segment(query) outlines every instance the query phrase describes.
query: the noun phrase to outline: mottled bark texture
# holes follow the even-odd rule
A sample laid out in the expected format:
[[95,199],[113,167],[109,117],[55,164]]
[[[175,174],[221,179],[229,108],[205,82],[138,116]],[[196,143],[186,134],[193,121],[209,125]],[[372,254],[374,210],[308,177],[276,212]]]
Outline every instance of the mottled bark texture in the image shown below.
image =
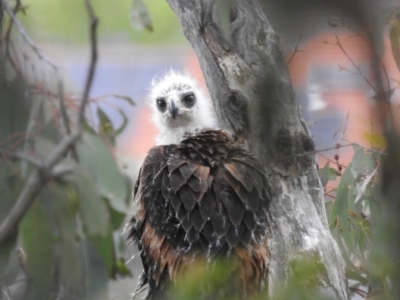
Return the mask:
[[269,266],[269,287],[272,295],[279,289],[283,287],[291,271],[290,262],[298,256],[307,255],[317,256],[324,267],[318,278],[322,292],[339,299],[347,299],[344,263],[336,243],[329,232],[323,197],[324,193],[317,172],[313,141],[300,115],[293,91],[279,38],[272,28],[262,10],[258,0],[237,0],[229,14],[230,41],[223,33],[220,20],[219,1],[199,0],[167,0],[181,22],[185,34],[197,53],[209,90],[215,105],[221,127],[229,130],[248,145],[249,149],[263,162],[273,187],[273,198],[270,212],[271,216],[272,235],[269,241],[272,256]]

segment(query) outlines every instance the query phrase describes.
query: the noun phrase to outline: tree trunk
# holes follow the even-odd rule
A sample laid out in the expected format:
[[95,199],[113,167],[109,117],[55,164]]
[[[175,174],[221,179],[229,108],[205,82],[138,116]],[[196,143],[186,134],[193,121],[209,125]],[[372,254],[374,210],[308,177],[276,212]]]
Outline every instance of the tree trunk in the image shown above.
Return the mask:
[[[180,0],[167,0],[181,22],[185,34],[197,53],[206,81],[216,109],[221,127],[227,129],[248,145],[249,149],[262,161],[274,189],[272,203],[270,207],[272,235],[268,242],[271,250],[271,259],[269,267],[269,292],[272,296],[286,281],[290,273],[290,263],[294,258],[304,255],[316,255],[324,267],[323,276],[318,276],[321,290],[324,294],[341,299],[347,299],[345,271],[344,263],[337,245],[329,231],[324,204],[324,193],[318,175],[313,141],[299,113],[279,38],[272,28],[262,10],[258,0],[237,0],[227,13],[223,6],[234,1]],[[232,35],[223,34],[229,30]]]

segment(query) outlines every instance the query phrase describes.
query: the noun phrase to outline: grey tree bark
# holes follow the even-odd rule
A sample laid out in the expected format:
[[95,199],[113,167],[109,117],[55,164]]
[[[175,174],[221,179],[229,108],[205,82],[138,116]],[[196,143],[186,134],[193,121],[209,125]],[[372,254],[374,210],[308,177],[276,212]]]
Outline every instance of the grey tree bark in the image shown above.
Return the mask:
[[[235,134],[237,138],[247,144],[249,148],[263,163],[274,188],[272,204],[270,209],[272,234],[268,242],[271,252],[271,260],[269,266],[269,292],[272,296],[284,285],[290,273],[290,262],[298,256],[307,255],[317,256],[324,267],[322,276],[318,276],[321,291],[328,296],[338,299],[348,299],[347,293],[344,262],[337,245],[329,231],[324,204],[324,193],[318,175],[313,141],[300,115],[293,91],[279,38],[264,15],[258,0],[236,0],[227,16],[229,21],[225,24],[222,10],[219,5],[223,1],[193,0],[167,0],[181,22],[185,35],[196,51],[219,118],[220,126]],[[230,36],[224,33],[229,26]]]

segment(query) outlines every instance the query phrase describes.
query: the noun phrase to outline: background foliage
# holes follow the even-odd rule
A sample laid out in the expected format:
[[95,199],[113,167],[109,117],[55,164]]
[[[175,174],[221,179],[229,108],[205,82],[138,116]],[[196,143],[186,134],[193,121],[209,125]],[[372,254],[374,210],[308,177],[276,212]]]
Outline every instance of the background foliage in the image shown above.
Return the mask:
[[[131,275],[124,263],[122,253],[125,242],[118,232],[124,220],[130,200],[131,188],[130,180],[121,172],[112,151],[116,137],[123,129],[127,121],[119,128],[114,128],[106,113],[97,106],[98,124],[84,117],[81,122],[79,112],[85,111],[87,99],[63,93],[63,81],[56,67],[24,36],[23,28],[13,22],[9,16],[4,16],[0,54],[0,179],[1,208],[0,213],[0,224],[5,224],[12,208],[16,208],[24,196],[22,191],[30,187],[32,179],[38,171],[40,181],[35,184],[43,186],[36,195],[32,195],[31,205],[19,225],[8,232],[7,239],[2,241],[0,251],[0,283],[2,299],[107,299],[107,285],[109,278]],[[76,131],[81,138],[68,149],[65,155],[61,156],[53,168],[47,168],[46,162],[68,136],[73,136]],[[78,11],[83,14],[86,8],[82,6]],[[85,28],[90,28],[87,15]],[[89,98],[89,106],[96,106],[96,102],[92,103]],[[127,96],[123,100],[133,103]],[[92,84],[88,81],[87,92]],[[20,39],[17,48],[14,42]],[[11,7],[18,12],[16,5]],[[96,50],[93,44],[92,53]],[[126,116],[120,111],[126,121]]]

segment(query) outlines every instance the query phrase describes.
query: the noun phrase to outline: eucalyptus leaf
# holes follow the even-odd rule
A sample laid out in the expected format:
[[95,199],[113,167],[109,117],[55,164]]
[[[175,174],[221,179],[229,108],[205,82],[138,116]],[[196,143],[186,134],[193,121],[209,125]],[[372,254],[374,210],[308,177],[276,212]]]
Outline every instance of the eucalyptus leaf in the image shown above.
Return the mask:
[[86,240],[85,251],[86,251],[85,255],[87,259],[86,263],[88,267],[88,279],[87,283],[88,287],[87,291],[88,293],[86,299],[94,300],[109,300],[107,289],[108,285],[109,277],[101,255],[97,250],[97,248],[90,242]]
[[127,267],[125,261],[122,259],[118,259],[116,262],[115,269],[116,267],[115,273],[121,276],[126,277],[132,277],[132,273],[130,269],[128,268]]
[[112,206],[108,205],[108,212],[110,217],[110,221],[112,226],[112,229],[115,230],[119,229],[124,222],[126,215],[126,213],[123,213],[118,211],[114,209],[113,208]]
[[71,201],[71,196],[73,193],[73,187],[65,184],[56,183],[51,186],[51,191],[53,195],[53,199],[57,199],[54,203],[54,208],[53,212],[57,225],[57,256],[59,263],[59,283],[63,288],[64,292],[72,297],[79,299],[83,298],[86,286],[85,285],[85,258],[80,246],[83,240],[77,237],[76,232],[78,226],[76,220],[76,212],[74,200]]
[[329,179],[329,160],[322,169],[319,169],[319,175],[321,182],[322,186],[325,188]]
[[108,223],[107,207],[102,198],[97,192],[97,188],[92,177],[92,174],[85,168],[81,166],[77,166],[74,173],[66,178],[75,185],[77,189],[79,197],[80,210],[85,227],[89,235],[105,235],[107,232],[107,221]]
[[41,160],[42,159],[43,160],[48,157],[49,154],[53,151],[56,146],[56,143],[44,137],[40,136],[36,136],[34,140],[35,149]]
[[0,159],[0,191],[1,199],[0,220],[0,224],[8,215],[13,206],[15,201],[14,196],[13,198],[14,194],[13,191],[12,193],[13,187],[9,180],[10,176],[12,176],[12,168],[9,163],[5,162],[4,160]]
[[106,145],[100,137],[84,132],[82,135],[82,139],[77,146],[77,150],[80,163],[83,166],[89,171],[94,180],[100,195],[110,200],[111,207],[120,212],[126,212],[127,208],[125,200],[129,194],[128,189],[123,176],[118,168],[114,157],[110,152]]
[[127,126],[129,122],[129,120],[124,111],[120,109],[118,110],[123,119],[123,123],[121,124],[119,128],[115,129],[114,134],[114,136],[117,136],[121,134],[122,132]]
[[15,259],[15,252],[17,241],[17,232],[10,235],[2,244],[0,248],[0,288],[4,284],[10,284],[17,278],[18,272],[15,267],[16,263],[11,261],[13,256]]
[[132,6],[130,12],[130,22],[133,28],[138,31],[143,31],[141,30],[145,29],[151,32],[153,31],[153,25],[147,7],[142,0],[133,0]]
[[105,112],[99,107],[98,106],[97,113],[99,120],[99,127],[98,132],[99,130],[100,135],[107,138],[108,142],[113,146],[115,146],[115,134],[112,122],[111,121]]
[[351,259],[351,255],[347,247],[343,242],[343,240],[341,236],[341,234],[338,229],[333,230],[336,232],[335,236],[336,236],[335,240],[336,240],[339,247],[341,251],[343,258],[345,261],[347,267],[353,269],[354,271],[358,271],[354,265]]
[[378,167],[376,167],[374,171],[373,171],[366,177],[361,185],[359,191],[358,189],[357,195],[354,201],[355,202],[356,202],[361,198],[365,191],[367,187],[367,186],[377,171],[378,169]]
[[115,261],[115,253],[114,248],[113,235],[111,226],[107,226],[106,232],[107,233],[101,236],[97,235],[90,235],[89,238],[92,244],[97,250],[101,257],[108,275],[110,278],[113,277],[113,272]]
[[57,86],[58,95],[57,93],[61,113],[61,117],[65,128],[68,134],[71,132],[70,128],[69,119],[66,108],[65,104],[64,89],[64,84],[62,80],[60,79],[58,79]]
[[352,163],[350,163],[345,170],[342,176],[341,180],[337,189],[336,199],[329,217],[329,223],[333,223],[337,216],[339,219],[340,225],[344,232],[349,229],[348,212],[347,213],[348,207],[348,199],[349,187],[355,179],[351,171],[352,167]]
[[364,285],[367,284],[368,284],[368,279],[360,274],[359,272],[352,270],[354,269],[346,268],[346,272],[348,279],[350,279],[358,282]]
[[135,104],[134,100],[130,97],[125,95],[113,94],[109,95],[111,96],[118,99],[124,100],[131,105],[134,106]]
[[37,296],[31,299],[50,299],[50,295],[52,287],[52,276],[55,253],[55,247],[54,228],[51,216],[51,202],[57,200],[48,198],[45,190],[43,190],[38,199],[33,203],[20,224],[19,229],[22,240],[23,249],[26,255],[26,268],[32,279],[33,294]]
[[14,144],[10,138],[12,135],[21,139],[21,137],[26,131],[28,124],[31,104],[29,100],[30,94],[29,95],[26,82],[21,74],[17,74],[10,83],[2,75],[0,79],[0,143],[5,144],[6,140],[10,144]]
[[375,160],[370,152],[366,152],[363,148],[358,148],[355,152],[351,162],[353,169],[357,174],[356,178],[359,174],[363,176],[370,173],[371,172],[378,166],[376,166],[376,162]]

